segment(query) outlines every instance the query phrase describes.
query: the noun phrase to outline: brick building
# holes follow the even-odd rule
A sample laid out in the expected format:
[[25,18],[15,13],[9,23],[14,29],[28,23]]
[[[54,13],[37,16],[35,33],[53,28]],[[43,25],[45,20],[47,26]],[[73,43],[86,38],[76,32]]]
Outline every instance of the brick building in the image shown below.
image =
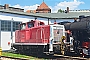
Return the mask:
[[25,12],[30,13],[51,13],[51,9],[44,3],[46,2],[42,2],[42,3],[39,7],[38,5],[36,10],[28,10]]
[[5,4],[4,6],[2,5],[0,5],[0,10],[6,10],[4,9],[11,11],[23,12],[24,12],[24,9],[19,8],[9,7],[9,4]]
[[25,12],[30,13],[36,13],[36,10],[28,10]]

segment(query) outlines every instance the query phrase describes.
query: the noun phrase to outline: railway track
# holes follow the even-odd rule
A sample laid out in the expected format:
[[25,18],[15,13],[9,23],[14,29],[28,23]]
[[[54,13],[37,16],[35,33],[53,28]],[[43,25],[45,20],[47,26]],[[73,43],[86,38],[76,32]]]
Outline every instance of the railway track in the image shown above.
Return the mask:
[[[88,58],[78,57],[66,56],[55,54],[53,55],[56,56],[58,60],[90,60],[90,58]],[[60,57],[62,58],[59,58]]]
[[[49,55],[38,56],[39,54],[37,54],[37,56],[33,56],[38,58],[37,60],[41,60],[41,59],[39,59],[39,58],[42,58],[47,60],[90,60],[90,58],[83,58],[83,57],[62,56],[64,55],[54,54],[53,56],[49,56]],[[26,58],[22,59],[22,58],[13,58],[13,57],[1,56],[1,60],[32,60],[32,59],[25,59]],[[31,54],[30,56],[32,56]],[[35,60],[36,60],[36,59]]]
[[29,59],[21,58],[16,58],[4,56],[1,56],[0,60],[27,60]]
[[[50,56],[50,55],[45,55],[40,57],[40,58],[44,58],[48,60],[90,60],[90,58],[83,58],[83,57],[72,57],[72,56],[63,56],[63,55],[54,54],[53,56]],[[36,57],[37,57],[37,56]],[[39,58],[39,57],[38,57]]]
[[[90,58],[77,57],[66,56],[54,54],[54,56],[50,56],[50,58],[48,55],[47,60],[90,60]],[[31,59],[27,59],[15,58],[3,56],[2,55],[0,60],[29,60]]]

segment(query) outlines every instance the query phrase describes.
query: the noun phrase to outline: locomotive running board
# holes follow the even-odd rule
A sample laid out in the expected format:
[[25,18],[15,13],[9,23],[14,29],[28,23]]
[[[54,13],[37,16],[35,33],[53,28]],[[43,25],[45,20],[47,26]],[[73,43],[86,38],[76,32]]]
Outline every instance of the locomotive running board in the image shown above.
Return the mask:
[[47,45],[47,43],[12,43],[12,45]]

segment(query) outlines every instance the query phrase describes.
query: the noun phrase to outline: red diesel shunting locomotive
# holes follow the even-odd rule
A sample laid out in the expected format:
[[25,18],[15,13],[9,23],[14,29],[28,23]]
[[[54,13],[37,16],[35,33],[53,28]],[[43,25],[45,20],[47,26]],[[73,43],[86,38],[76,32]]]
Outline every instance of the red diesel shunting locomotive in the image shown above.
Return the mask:
[[20,24],[20,29],[15,32],[15,43],[13,43],[13,47],[16,49],[18,49],[16,50],[22,53],[24,52],[28,53],[26,52],[32,53],[36,53],[37,52],[51,54],[56,53],[60,53],[60,44],[61,42],[60,41],[62,36],[65,36],[65,32],[64,25],[52,24],[54,25],[45,25],[44,22],[43,22],[36,20],[33,21],[32,19],[30,22]]

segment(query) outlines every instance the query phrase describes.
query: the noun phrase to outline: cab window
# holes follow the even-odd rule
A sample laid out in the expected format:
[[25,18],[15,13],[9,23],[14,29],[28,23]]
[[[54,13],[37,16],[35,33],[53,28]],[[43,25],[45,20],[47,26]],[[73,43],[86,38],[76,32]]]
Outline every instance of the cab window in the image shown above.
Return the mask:
[[24,23],[20,25],[20,30],[22,30],[26,28],[26,24]]
[[34,27],[34,24],[32,23],[28,23],[28,28]]
[[40,22],[40,26],[43,25],[45,24],[42,22]]

